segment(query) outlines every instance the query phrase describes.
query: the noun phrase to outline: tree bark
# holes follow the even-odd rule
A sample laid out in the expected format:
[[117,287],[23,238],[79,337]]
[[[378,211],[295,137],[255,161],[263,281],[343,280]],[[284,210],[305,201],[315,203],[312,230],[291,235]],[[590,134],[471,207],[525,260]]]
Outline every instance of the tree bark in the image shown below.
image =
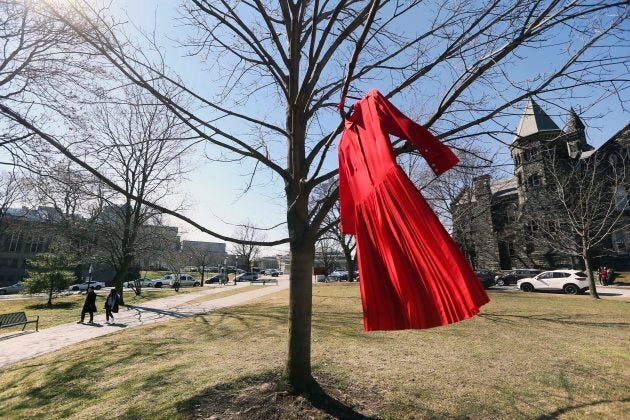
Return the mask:
[[343,248],[344,254],[346,261],[346,269],[348,273],[348,282],[353,282],[355,278],[355,273],[354,275],[355,269],[354,260],[352,256],[351,251],[344,246]]
[[292,241],[290,246],[291,254],[289,329],[288,355],[286,371],[289,385],[294,393],[302,393],[309,390],[314,381],[311,375],[311,330],[312,308],[312,283],[311,279],[313,267],[315,245],[314,240],[305,240]]
[[582,257],[585,265],[585,269],[587,273],[589,284],[589,290],[591,298],[596,299],[600,298],[596,289],[596,285],[591,265],[591,261],[589,253],[586,249],[583,253]]

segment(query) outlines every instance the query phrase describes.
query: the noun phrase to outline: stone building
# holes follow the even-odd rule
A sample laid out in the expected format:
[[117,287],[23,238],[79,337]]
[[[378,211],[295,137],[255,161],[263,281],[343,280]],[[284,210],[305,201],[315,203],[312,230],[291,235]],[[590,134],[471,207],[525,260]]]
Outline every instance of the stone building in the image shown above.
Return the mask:
[[[534,100],[530,97],[517,127],[510,150],[514,168],[514,177],[494,180],[488,175],[475,178],[470,187],[463,190],[452,203],[453,236],[475,269],[507,270],[515,268],[539,268],[580,267],[581,261],[575,253],[561,252],[538,239],[541,231],[561,236],[562,222],[559,218],[558,204],[550,192],[552,177],[563,173],[552,168],[569,167],[593,158],[595,153],[608,155],[622,150],[627,154],[629,149],[629,124],[617,133],[596,151],[586,140],[584,124],[573,110],[569,111],[565,128],[561,129]],[[607,264],[620,268],[629,264],[630,235],[623,229],[613,233],[598,251],[599,262],[616,260]],[[619,203],[627,202],[627,190],[621,186],[616,192]],[[628,209],[627,203],[618,207]]]

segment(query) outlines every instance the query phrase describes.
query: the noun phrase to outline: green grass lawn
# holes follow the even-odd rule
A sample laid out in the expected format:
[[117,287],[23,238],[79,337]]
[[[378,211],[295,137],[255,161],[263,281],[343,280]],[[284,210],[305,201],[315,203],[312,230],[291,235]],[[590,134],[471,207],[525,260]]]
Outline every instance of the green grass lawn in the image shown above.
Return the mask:
[[[344,403],[366,414],[384,418],[570,418],[630,418],[630,354],[627,347],[630,339],[629,301],[620,300],[593,300],[586,296],[491,292],[491,301],[476,318],[453,325],[429,330],[367,333],[362,332],[361,305],[356,284],[325,284],[314,287],[312,359],[314,376],[334,385]],[[281,372],[286,358],[287,312],[287,290],[251,304],[222,310],[199,316],[140,327],[80,344],[8,367],[0,373],[0,418],[64,417],[79,418],[192,418],[219,405],[238,405],[240,400],[230,393]],[[281,402],[281,394],[250,412]]]
[[[80,319],[80,315],[85,298],[85,294],[73,294],[71,295],[61,296],[53,299],[53,304],[52,308],[46,307],[47,297],[39,296],[27,297],[23,299],[4,299],[0,301],[0,313],[20,312],[24,311],[29,319],[39,316],[39,328],[42,329],[66,323],[78,321]],[[171,296],[177,293],[172,289],[166,288],[159,290],[143,290],[141,296],[136,296],[129,288],[124,291],[125,304],[137,304],[158,298]],[[96,303],[98,313],[104,313],[104,308],[105,298],[110,288],[104,290],[98,291]],[[180,288],[179,293],[187,293],[201,290],[198,288]],[[33,325],[29,324],[29,328]]]

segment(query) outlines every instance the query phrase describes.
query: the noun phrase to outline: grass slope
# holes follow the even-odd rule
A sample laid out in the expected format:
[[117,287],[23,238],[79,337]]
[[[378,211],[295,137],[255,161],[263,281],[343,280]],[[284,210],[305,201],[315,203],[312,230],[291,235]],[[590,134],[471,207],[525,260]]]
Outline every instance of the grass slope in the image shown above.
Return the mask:
[[[570,297],[546,294],[491,293],[491,301],[475,319],[431,330],[364,333],[361,326],[361,307],[356,284],[318,285],[314,288],[313,334],[312,348],[314,375],[334,390],[337,401],[366,415],[384,418],[451,417],[488,418],[630,418],[630,374],[628,301],[592,300],[585,296]],[[33,417],[110,418],[113,411],[122,418],[207,418],[217,413],[218,418],[295,418],[312,409],[304,400],[286,397],[285,393],[268,390],[282,369],[286,356],[287,310],[288,291],[264,300],[195,317],[135,328],[14,365],[0,372],[0,418],[22,418]],[[324,418],[324,412],[317,411],[314,418]]]

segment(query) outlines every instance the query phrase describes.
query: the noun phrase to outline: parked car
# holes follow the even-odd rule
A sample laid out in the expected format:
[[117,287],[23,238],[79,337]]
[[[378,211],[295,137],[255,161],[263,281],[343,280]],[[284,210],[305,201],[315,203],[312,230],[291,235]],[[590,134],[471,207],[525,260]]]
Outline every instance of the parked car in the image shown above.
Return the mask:
[[224,277],[225,276],[221,274],[217,274],[215,275],[210,277],[204,281],[204,284],[217,284],[221,283],[221,282]]
[[173,287],[175,280],[178,279],[180,287],[189,286],[199,286],[201,283],[190,275],[186,274],[169,274],[157,279],[148,280],[147,285],[149,287],[153,287],[160,288],[166,286]]
[[70,285],[67,290],[76,291],[85,291],[89,288],[87,287],[92,287],[96,290],[100,290],[101,288],[105,287],[105,283],[104,282],[94,281],[84,281],[86,282]]
[[258,276],[258,274],[254,272],[243,272],[245,273],[238,274],[236,277],[236,281],[252,281],[257,280]]
[[185,274],[182,274],[178,275],[171,275],[174,276],[172,281],[171,282],[171,287],[173,287],[175,282],[178,281],[180,287],[189,287],[187,286],[197,287],[201,285],[200,281],[194,278],[193,276]]
[[141,279],[138,279],[133,281],[129,281],[122,284],[124,285],[122,286],[131,288],[136,287],[136,282],[139,282],[140,287],[152,287],[148,284],[153,281],[152,279],[144,278]]
[[272,269],[271,271],[270,269],[268,274],[269,274],[273,277],[277,277],[281,274],[280,273],[278,270]]
[[348,280],[348,273],[345,271],[333,271],[332,273],[328,275],[328,278],[332,281],[337,281]]
[[525,292],[532,292],[538,290],[550,290],[563,291],[567,294],[578,294],[588,289],[588,283],[587,274],[581,271],[573,270],[555,270],[543,272],[532,278],[526,278],[518,280],[517,285],[519,289]]
[[496,275],[495,280],[495,284],[499,286],[510,285],[516,284],[518,280],[535,276],[541,273],[544,270],[532,269],[516,269],[507,273]]
[[19,282],[15,284],[3,287],[0,287],[0,295],[13,294],[17,294],[21,292],[23,288],[23,287]]
[[477,277],[482,284],[485,290],[495,285],[495,273],[490,271],[484,270],[480,270],[482,271],[477,271],[474,273],[478,276]]

